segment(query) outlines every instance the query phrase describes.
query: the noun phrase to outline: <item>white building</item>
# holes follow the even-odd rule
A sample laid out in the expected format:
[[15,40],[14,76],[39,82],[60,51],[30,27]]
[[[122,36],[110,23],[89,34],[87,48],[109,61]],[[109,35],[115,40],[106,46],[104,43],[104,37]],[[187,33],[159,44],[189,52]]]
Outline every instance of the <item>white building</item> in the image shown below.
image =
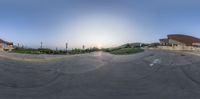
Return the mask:
[[13,48],[13,43],[11,42],[5,41],[1,39],[0,40],[0,51],[11,51]]

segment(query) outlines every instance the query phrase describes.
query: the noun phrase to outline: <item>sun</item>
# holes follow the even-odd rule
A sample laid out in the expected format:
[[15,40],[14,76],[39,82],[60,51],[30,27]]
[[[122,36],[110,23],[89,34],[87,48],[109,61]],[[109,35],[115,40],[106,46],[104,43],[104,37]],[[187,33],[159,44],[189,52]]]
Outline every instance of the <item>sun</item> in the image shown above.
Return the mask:
[[102,48],[102,44],[101,43],[97,43],[96,46],[97,48],[101,49]]
[[111,14],[92,14],[88,15],[82,15],[79,17],[75,18],[68,24],[67,28],[62,29],[65,31],[62,37],[60,37],[64,40],[67,38],[65,37],[70,37],[69,41],[75,44],[73,45],[79,46],[83,45],[83,44],[87,46],[100,48],[105,47],[103,48],[108,47],[111,45],[116,45],[122,42],[127,40],[128,37],[129,39],[128,32],[129,34],[132,28],[128,21],[124,17],[120,16],[116,16]]

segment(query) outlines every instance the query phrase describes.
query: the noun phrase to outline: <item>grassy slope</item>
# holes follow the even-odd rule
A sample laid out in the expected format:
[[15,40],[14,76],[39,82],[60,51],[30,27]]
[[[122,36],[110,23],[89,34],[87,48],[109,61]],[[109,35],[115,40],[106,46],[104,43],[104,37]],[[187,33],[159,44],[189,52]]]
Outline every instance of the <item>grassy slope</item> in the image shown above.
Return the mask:
[[145,50],[138,48],[122,48],[120,49],[114,50],[110,52],[111,54],[122,55],[130,54],[142,52]]

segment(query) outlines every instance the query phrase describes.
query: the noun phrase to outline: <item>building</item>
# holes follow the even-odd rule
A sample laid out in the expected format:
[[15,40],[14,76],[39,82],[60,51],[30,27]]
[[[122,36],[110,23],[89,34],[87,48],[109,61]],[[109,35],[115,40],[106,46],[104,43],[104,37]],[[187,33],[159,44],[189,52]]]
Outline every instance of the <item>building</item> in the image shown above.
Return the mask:
[[164,46],[179,46],[177,45],[182,46],[199,46],[200,44],[200,39],[198,38],[186,35],[178,34],[174,34],[166,36],[169,38],[160,39],[160,44]]
[[160,48],[166,49],[179,50],[196,50],[196,48],[200,48],[200,39],[195,37],[186,35],[178,34],[170,34],[172,35],[167,35],[167,38],[160,39],[160,46],[161,44]]
[[5,41],[1,39],[0,40],[0,51],[11,51],[13,48],[13,43],[11,42]]

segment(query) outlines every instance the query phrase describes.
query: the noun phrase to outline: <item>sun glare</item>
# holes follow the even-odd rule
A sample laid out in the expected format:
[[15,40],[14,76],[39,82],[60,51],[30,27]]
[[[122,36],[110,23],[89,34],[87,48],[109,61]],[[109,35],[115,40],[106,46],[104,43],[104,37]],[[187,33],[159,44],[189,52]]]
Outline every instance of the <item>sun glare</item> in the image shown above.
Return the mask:
[[127,33],[130,33],[130,27],[129,29],[130,24],[125,20],[127,18],[119,17],[114,15],[104,14],[97,14],[92,15],[88,15],[84,16],[84,15],[74,19],[69,25],[66,32],[71,34],[70,36],[74,38],[71,40],[76,40],[75,42],[83,44],[89,44],[86,46],[92,46],[100,48],[104,47],[108,47],[111,45],[116,44],[127,39]]

